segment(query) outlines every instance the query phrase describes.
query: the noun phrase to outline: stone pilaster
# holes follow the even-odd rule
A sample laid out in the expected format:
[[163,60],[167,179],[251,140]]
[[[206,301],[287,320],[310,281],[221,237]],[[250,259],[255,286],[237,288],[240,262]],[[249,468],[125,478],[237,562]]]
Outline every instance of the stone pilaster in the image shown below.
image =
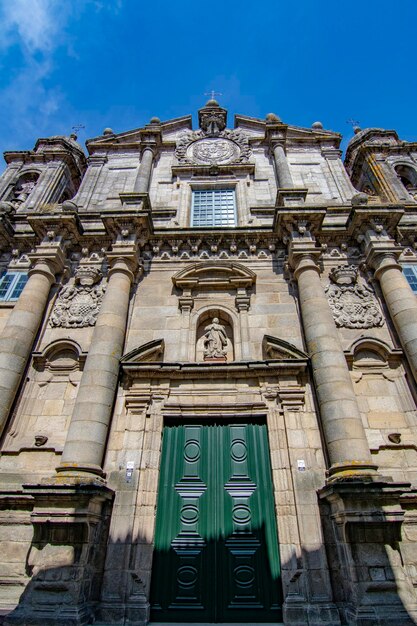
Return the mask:
[[38,331],[43,318],[51,286],[55,281],[56,274],[62,271],[64,264],[64,256],[61,237],[46,237],[44,241],[30,257],[32,268],[29,273],[29,278],[15,306],[11,312],[0,338],[0,433],[2,432],[18,389]]
[[303,325],[308,352],[310,357],[323,430],[330,463],[329,480],[376,475],[376,467],[372,462],[371,456],[350,374],[332,315],[320,279],[320,270],[317,262],[320,252],[308,231],[305,236],[297,237],[292,236],[289,259],[298,283],[299,297]]
[[103,476],[102,465],[107,437],[111,419],[119,372],[119,364],[124,345],[130,293],[131,287],[137,267],[137,254],[135,236],[130,242],[122,240],[130,235],[123,228],[119,240],[113,247],[112,253],[108,255],[110,268],[107,288],[93,334],[81,381],[61,461],[57,469],[59,476],[65,481],[69,479],[87,481],[99,480]]

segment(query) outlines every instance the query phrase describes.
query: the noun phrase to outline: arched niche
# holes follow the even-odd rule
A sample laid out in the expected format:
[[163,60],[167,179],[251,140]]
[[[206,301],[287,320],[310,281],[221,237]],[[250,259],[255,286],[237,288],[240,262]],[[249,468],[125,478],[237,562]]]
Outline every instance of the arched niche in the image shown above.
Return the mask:
[[19,205],[24,203],[27,199],[34,189],[39,179],[40,173],[36,171],[29,171],[19,176],[19,177],[13,187],[9,200]]
[[[214,319],[217,318],[219,323],[224,329],[227,339],[227,344],[224,346],[225,358],[222,362],[229,362],[240,359],[240,355],[237,355],[240,351],[236,349],[238,344],[235,337],[237,326],[235,316],[232,312],[227,310],[223,307],[215,306],[208,306],[201,310],[194,317],[194,337],[191,339],[194,346],[194,358],[196,362],[203,362],[207,360],[211,361],[217,359],[210,359],[207,355],[205,358],[205,336]],[[223,359],[218,359],[220,363]]]
[[356,395],[359,399],[361,412],[365,421],[366,427],[370,429],[372,445],[377,447],[385,441],[389,432],[401,432],[414,423],[416,411],[415,403],[413,396],[412,384],[405,374],[402,350],[392,348],[385,342],[374,337],[361,337],[352,344],[346,355],[351,371]]
[[417,190],[417,170],[413,167],[409,165],[403,164],[399,164],[395,166],[395,171],[398,177],[406,189],[411,192]]
[[393,349],[385,342],[379,339],[372,337],[361,337],[352,343],[349,349],[346,353],[347,360],[353,370],[359,370],[373,368],[379,369],[391,366],[396,367],[401,359],[402,351],[398,349]]
[[41,371],[47,370],[56,375],[67,375],[71,372],[83,369],[84,362],[87,354],[82,353],[81,348],[77,342],[69,339],[52,341],[43,351],[34,353],[34,366],[36,370]]

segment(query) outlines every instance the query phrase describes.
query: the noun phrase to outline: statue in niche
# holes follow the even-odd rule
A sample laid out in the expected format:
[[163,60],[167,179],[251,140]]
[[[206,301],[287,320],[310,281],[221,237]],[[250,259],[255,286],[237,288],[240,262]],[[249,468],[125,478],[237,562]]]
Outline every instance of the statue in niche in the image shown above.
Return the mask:
[[204,359],[219,359],[226,360],[226,355],[227,337],[225,327],[219,323],[219,318],[214,317],[211,324],[205,327],[204,342],[203,341],[204,349]]
[[13,191],[13,197],[12,201],[17,205],[19,205],[26,201],[29,196],[34,189],[36,185],[37,179],[35,178],[25,178],[17,183],[16,187]]

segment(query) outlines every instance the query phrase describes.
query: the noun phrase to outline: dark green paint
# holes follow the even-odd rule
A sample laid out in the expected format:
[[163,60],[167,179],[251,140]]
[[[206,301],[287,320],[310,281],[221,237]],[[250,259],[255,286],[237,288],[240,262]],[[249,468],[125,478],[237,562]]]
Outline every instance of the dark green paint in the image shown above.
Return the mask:
[[151,599],[154,621],[197,622],[276,622],[281,620],[281,589],[277,534],[275,519],[267,434],[265,424],[236,424],[214,423],[207,425],[186,423],[182,425],[167,425],[164,430],[158,501]]

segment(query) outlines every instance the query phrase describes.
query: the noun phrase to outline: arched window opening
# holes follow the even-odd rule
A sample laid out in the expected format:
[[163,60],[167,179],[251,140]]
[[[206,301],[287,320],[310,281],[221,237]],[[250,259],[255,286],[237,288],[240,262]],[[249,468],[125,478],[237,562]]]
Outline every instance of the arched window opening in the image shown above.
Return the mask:
[[405,165],[398,165],[395,169],[397,175],[400,180],[406,189],[411,193],[417,190],[417,171],[412,167]]
[[66,201],[72,199],[74,195],[69,188],[66,188],[62,193],[58,201],[59,204],[61,204]]
[[20,177],[16,183],[13,188],[12,193],[10,200],[16,204],[19,205],[23,204],[27,199],[34,189],[36,185],[39,178],[39,173],[35,172],[28,172]]

